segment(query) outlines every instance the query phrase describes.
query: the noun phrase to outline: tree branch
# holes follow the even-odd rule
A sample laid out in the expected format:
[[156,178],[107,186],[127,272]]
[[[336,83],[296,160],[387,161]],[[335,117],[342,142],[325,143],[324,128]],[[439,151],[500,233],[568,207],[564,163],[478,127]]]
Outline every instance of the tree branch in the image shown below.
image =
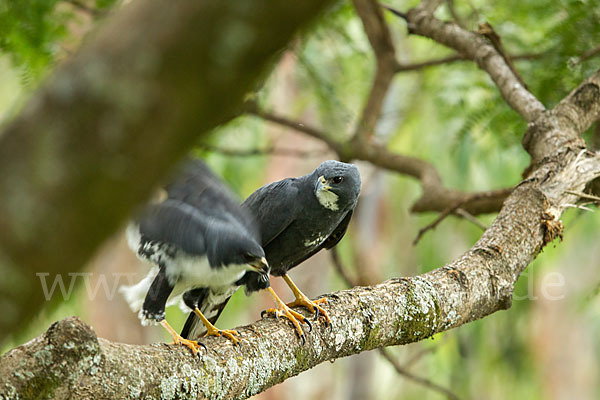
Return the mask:
[[330,151],[326,148],[322,150],[305,151],[291,148],[279,148],[272,146],[264,148],[248,149],[233,149],[214,146],[207,144],[201,144],[197,147],[203,150],[227,156],[241,157],[264,156],[269,155],[282,156],[306,158],[307,157],[316,157],[321,156]]
[[[393,356],[383,348],[378,348],[379,352],[383,357],[387,361],[393,366],[397,373],[405,378],[410,380],[427,388],[442,393],[450,398],[457,399],[458,397],[448,389],[436,384],[428,379],[411,373],[405,367],[401,366]],[[345,282],[348,287],[352,287],[357,286],[357,281],[352,279],[341,261],[336,246],[330,250],[331,254],[331,258],[335,269]]]
[[545,111],[544,105],[522,85],[501,54],[483,36],[462,29],[455,22],[444,22],[434,17],[431,11],[421,6],[408,11],[406,17],[409,33],[416,34],[430,38],[457,51],[461,54],[477,63],[479,67],[486,71],[495,83],[504,98],[510,106],[528,121],[533,121]]
[[198,359],[185,348],[162,345],[137,346],[113,343],[96,337],[90,328],[73,318],[56,323],[43,335],[5,354],[0,360],[0,389],[6,397],[55,396],[59,393],[69,393],[70,397],[125,398],[132,395],[137,398],[247,398],[322,362],[381,347],[415,342],[509,307],[515,282],[520,274],[545,245],[562,234],[562,225],[558,220],[563,209],[576,198],[565,190],[581,191],[587,182],[600,174],[600,155],[587,152],[575,153],[565,148],[561,163],[550,163],[536,172],[535,179],[526,180],[513,191],[493,224],[470,250],[457,260],[443,267],[415,277],[393,279],[377,285],[337,292],[326,296],[332,323],[331,329],[316,323],[304,346],[296,336],[294,329],[284,322],[266,319],[240,329],[245,344],[240,348],[233,347],[228,341],[213,337],[203,340],[209,350]]
[[445,188],[442,183],[440,175],[433,165],[419,158],[392,153],[383,146],[375,142],[359,143],[353,141],[346,143],[334,139],[328,134],[315,127],[266,111],[259,109],[254,103],[248,107],[248,113],[266,120],[308,135],[325,143],[344,160],[362,160],[370,162],[374,165],[418,179],[423,187],[423,194],[413,205],[411,212],[445,211],[449,204],[460,204],[461,208],[473,215],[496,212],[501,208],[503,202],[512,189],[508,188],[499,190],[476,193],[466,193],[456,190]]
[[22,327],[45,303],[36,272],[55,274],[80,270],[99,243],[116,230],[136,205],[147,197],[153,187],[205,132],[237,115],[247,92],[255,88],[265,69],[296,32],[328,5],[330,1],[311,0],[288,4],[249,0],[226,2],[215,0],[170,2],[161,0],[127,3],[107,20],[74,57],[60,66],[45,86],[38,90],[21,114],[0,133],[0,192],[4,193],[0,206],[0,269],[12,279],[0,285],[3,312],[0,316],[0,341],[13,331]]
[[386,349],[380,347],[379,352],[394,368],[399,374],[427,388],[435,391],[445,396],[449,399],[459,400],[459,398],[457,395],[448,389],[435,383],[428,379],[420,376],[415,375],[406,369],[395,359],[393,357]]
[[555,154],[560,148],[567,146],[585,148],[585,141],[579,136],[600,118],[600,69],[575,89],[549,112],[545,113],[544,117],[530,124],[526,133],[523,138],[523,145],[525,149],[531,156],[531,164],[526,174],[532,170],[550,154]]
[[366,104],[363,109],[352,140],[360,142],[367,141],[374,131],[381,114],[383,103],[388,92],[396,71],[397,64],[395,50],[389,29],[385,21],[381,8],[376,0],[353,0],[356,11],[362,22],[369,41],[374,51],[376,58],[376,71],[373,80],[372,87],[368,96]]

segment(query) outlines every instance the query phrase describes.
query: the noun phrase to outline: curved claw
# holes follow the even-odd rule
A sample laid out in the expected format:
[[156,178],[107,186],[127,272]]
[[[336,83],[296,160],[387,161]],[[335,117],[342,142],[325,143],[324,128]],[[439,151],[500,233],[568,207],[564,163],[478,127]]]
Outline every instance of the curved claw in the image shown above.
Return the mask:
[[268,310],[262,310],[260,316],[261,314],[261,318],[262,318],[266,317],[264,316],[268,314],[267,311]]
[[325,310],[318,304],[328,304],[327,298],[323,297],[313,301],[309,299],[303,294],[300,292],[298,292],[296,300],[292,302],[287,304],[288,307],[304,307],[315,314],[314,316],[314,320],[318,320],[320,316],[323,318],[326,326],[330,326],[330,319],[326,310]]
[[214,327],[212,329],[208,329],[207,334],[206,332],[205,336],[219,336],[224,337],[230,340],[235,345],[239,344],[240,340],[235,336],[239,336],[239,332],[235,330],[221,330]]
[[[201,347],[206,351],[208,351],[206,345],[205,346],[202,342],[196,341],[195,341],[197,345]],[[197,353],[198,357],[200,357],[200,353],[199,352]]]
[[312,329],[312,325],[308,319],[304,318],[302,322],[306,323],[309,327],[309,332],[311,332],[313,328]]
[[320,316],[320,311],[318,307],[315,307],[315,312],[314,319],[315,321],[318,320],[319,314]]

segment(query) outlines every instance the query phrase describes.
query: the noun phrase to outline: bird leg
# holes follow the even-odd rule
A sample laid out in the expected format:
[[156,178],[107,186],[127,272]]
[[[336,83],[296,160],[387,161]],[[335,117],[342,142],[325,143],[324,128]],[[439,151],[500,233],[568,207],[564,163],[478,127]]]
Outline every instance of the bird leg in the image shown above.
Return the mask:
[[298,289],[298,288],[287,274],[284,274],[282,277],[288,285],[294,294],[296,299],[292,302],[287,304],[288,307],[293,307],[302,306],[307,308],[315,314],[315,320],[318,319],[319,315],[322,315],[325,320],[325,325],[328,326],[331,324],[331,320],[327,312],[318,304],[327,304],[327,298],[322,298],[312,301]]
[[200,310],[196,307],[193,311],[200,319],[204,324],[207,330],[205,336],[222,336],[227,338],[232,341],[234,345],[242,346],[239,340],[235,337],[240,335],[238,331],[234,330],[221,330],[217,328],[204,316]]
[[272,314],[278,319],[280,315],[290,320],[294,326],[298,335],[301,339],[304,345],[306,340],[304,333],[300,325],[300,322],[305,323],[309,326],[310,330],[312,330],[312,326],[308,319],[296,312],[290,309],[276,294],[271,287],[266,289],[271,295],[275,301],[277,308],[272,308],[265,310],[261,313],[261,317],[265,314]]
[[164,318],[159,324],[164,327],[169,333],[173,339],[173,344],[178,345],[182,345],[188,347],[192,351],[195,356],[202,346],[206,351],[206,347],[203,344],[196,341],[189,340],[182,337],[171,327]]

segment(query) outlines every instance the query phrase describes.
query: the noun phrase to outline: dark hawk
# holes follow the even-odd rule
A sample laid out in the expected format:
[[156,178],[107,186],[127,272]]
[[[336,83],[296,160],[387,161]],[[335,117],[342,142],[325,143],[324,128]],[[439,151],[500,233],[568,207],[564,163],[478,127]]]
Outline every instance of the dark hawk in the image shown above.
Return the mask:
[[[328,325],[331,321],[326,311],[319,305],[328,301],[324,298],[312,302],[299,290],[287,274],[288,271],[323,249],[332,249],[344,236],[360,193],[361,181],[358,169],[351,164],[330,160],[321,164],[310,174],[296,178],[289,178],[263,186],[250,195],[241,206],[251,213],[259,225],[262,246],[273,275],[282,277],[295,295],[295,301],[286,305],[281,302],[273,291],[269,288],[279,308],[266,310],[266,313],[284,316],[291,320],[301,338],[305,337],[298,321],[305,322],[304,316],[289,309],[289,307],[304,306],[315,314],[315,319],[321,314]],[[194,314],[190,314],[181,335],[190,338],[195,337],[196,327],[201,327]],[[248,272],[241,281],[253,286],[260,279],[260,273]]]
[[[248,212],[240,207],[232,195],[212,172],[199,160],[186,162],[172,183],[166,185],[167,199],[159,203],[147,206],[130,224],[127,230],[128,243],[140,258],[151,263],[153,267],[148,275],[136,285],[120,288],[132,310],[138,311],[142,324],[159,323],[171,334],[175,343],[187,346],[196,354],[201,344],[181,337],[165,320],[165,306],[178,304],[191,310],[203,324],[206,335],[225,336],[238,345],[237,330],[219,330],[213,325],[227,301],[240,285],[245,285],[248,293],[269,286],[269,268],[260,242],[258,227]],[[249,270],[255,272],[258,278],[247,282],[240,281]]]

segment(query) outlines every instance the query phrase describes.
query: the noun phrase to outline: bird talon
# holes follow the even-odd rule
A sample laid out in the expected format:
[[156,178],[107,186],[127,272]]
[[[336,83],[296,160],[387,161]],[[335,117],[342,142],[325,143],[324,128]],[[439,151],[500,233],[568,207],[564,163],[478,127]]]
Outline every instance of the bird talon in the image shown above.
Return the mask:
[[292,290],[296,298],[293,302],[287,304],[288,307],[296,307],[301,306],[307,308],[311,312],[315,313],[314,320],[318,320],[318,318],[322,316],[327,324],[331,322],[327,312],[323,308],[318,305],[321,304],[327,304],[328,302],[327,298],[325,297],[320,298],[313,301],[311,300],[299,290],[287,275],[282,276]]
[[309,327],[309,332],[311,332],[313,328],[312,329],[312,325],[308,319],[304,318],[304,320],[302,322],[306,323]]
[[320,313],[320,311],[318,307],[315,307],[315,312],[314,319],[315,321],[318,320]]

